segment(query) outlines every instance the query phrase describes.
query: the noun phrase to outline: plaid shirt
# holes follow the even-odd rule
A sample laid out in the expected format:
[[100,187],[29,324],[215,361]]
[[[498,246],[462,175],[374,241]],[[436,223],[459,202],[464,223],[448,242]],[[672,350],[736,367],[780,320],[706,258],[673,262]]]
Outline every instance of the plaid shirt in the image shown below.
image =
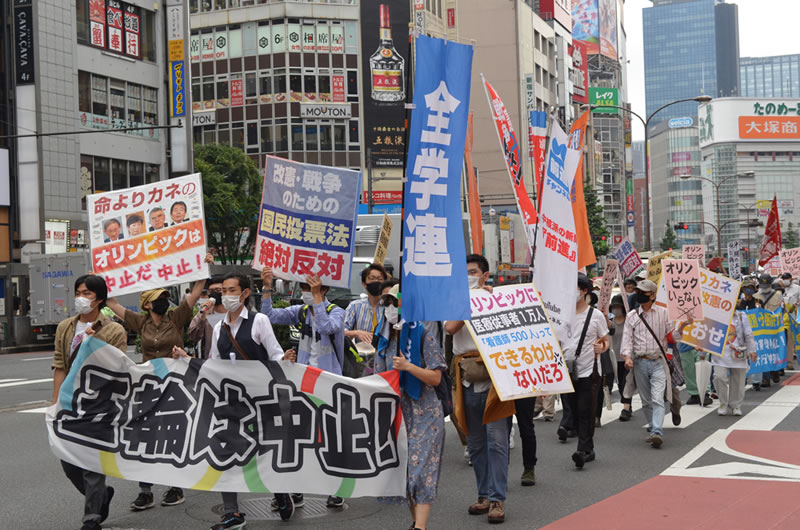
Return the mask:
[[632,314],[635,312],[643,317],[658,337],[662,347],[666,350],[667,346],[667,335],[672,331],[674,340],[680,340],[679,333],[670,322],[668,316],[668,311],[664,308],[653,305],[650,310],[646,312],[640,307],[630,312],[626,318],[622,340],[621,353],[623,358],[634,357],[645,354],[661,353],[661,351],[653,336],[644,324],[639,316]]

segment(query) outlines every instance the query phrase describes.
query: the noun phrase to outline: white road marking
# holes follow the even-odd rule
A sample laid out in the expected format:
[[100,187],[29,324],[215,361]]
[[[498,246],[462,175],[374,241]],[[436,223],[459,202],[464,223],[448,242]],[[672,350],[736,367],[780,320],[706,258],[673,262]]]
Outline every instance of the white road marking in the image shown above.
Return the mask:
[[20,413],[25,413],[38,414],[45,413],[49,407],[38,407],[40,408],[36,408],[18,411]]
[[42,383],[48,382],[52,382],[54,380],[51,378],[45,378],[47,379],[24,380],[20,380],[12,382],[4,383],[0,383],[0,388],[4,388],[23,385],[37,384]]
[[25,380],[22,378],[11,378],[9,379],[0,379],[0,384],[5,383],[20,381]]
[[53,360],[53,356],[48,356],[46,357],[41,357],[25,359],[22,359],[22,362],[38,361],[45,360]]

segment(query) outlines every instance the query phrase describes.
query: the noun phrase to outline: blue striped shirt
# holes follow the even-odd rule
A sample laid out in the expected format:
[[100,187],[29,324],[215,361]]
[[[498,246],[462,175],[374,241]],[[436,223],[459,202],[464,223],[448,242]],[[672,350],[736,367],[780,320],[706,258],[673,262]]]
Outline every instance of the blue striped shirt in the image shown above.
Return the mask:
[[348,306],[345,315],[345,330],[350,331],[358,330],[365,331],[372,333],[374,329],[375,312],[369,302],[369,298],[365,297],[352,301]]

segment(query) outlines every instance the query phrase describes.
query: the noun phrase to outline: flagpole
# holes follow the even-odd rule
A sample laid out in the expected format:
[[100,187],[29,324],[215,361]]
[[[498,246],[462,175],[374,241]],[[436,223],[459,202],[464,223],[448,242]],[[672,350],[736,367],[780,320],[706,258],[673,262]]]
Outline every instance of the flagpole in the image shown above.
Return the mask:
[[[541,204],[543,189],[543,185],[545,178],[545,166],[541,169],[543,173],[540,180],[536,194],[537,194],[537,222],[532,245],[530,269],[533,274],[537,241],[538,237],[538,224],[540,221]],[[545,164],[547,163],[547,157],[550,145],[550,138],[552,130],[552,121],[548,112],[547,117],[548,115],[546,134],[544,158]]]

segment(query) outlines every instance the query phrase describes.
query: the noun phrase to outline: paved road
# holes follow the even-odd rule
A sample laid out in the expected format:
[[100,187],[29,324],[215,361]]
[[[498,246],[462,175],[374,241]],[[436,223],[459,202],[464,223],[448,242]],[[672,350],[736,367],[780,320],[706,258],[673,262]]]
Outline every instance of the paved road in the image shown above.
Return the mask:
[[[519,485],[522,468],[520,448],[511,451],[510,482],[505,528],[754,528],[800,528],[800,516],[795,510],[800,490],[800,410],[800,386],[787,385],[746,394],[744,418],[718,417],[712,408],[684,407],[684,421],[679,428],[667,427],[664,448],[655,451],[644,443],[643,415],[638,411],[630,423],[617,422],[618,408],[605,413],[603,428],[597,431],[595,441],[598,460],[577,472],[570,458],[575,444],[563,445],[555,439],[556,424],[536,420],[538,447],[537,485],[527,489]],[[48,352],[0,356],[0,429],[3,451],[0,484],[4,499],[0,506],[0,528],[66,529],[80,527],[81,499],[64,476],[48,445],[41,402],[52,395]],[[274,516],[263,508],[264,495],[247,494],[242,510],[249,514],[247,528],[407,528],[411,520],[405,508],[379,505],[371,498],[350,499],[345,510],[328,512],[321,498],[313,497],[289,524],[264,518]],[[144,513],[131,513],[127,507],[138,491],[134,483],[110,479],[117,492],[106,527],[114,529],[204,529],[218,520],[219,494],[188,491],[186,504],[170,508],[157,507]],[[469,516],[465,509],[476,497],[473,472],[462,459],[463,452],[452,426],[448,428],[439,500],[434,506],[429,528],[486,528],[486,518]]]

